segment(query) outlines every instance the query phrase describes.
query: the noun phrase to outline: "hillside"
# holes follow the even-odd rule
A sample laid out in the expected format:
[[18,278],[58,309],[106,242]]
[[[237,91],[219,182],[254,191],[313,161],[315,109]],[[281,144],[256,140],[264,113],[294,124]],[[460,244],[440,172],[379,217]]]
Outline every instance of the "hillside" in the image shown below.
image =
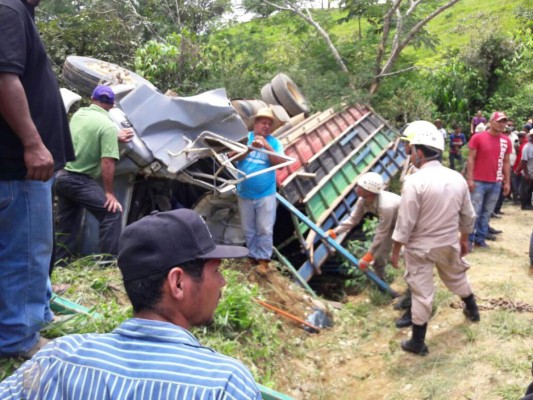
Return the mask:
[[[511,0],[504,2],[497,0],[461,0],[451,8],[445,11],[430,22],[427,27],[431,34],[437,34],[439,42],[436,47],[436,53],[429,49],[407,47],[406,54],[413,56],[421,62],[427,62],[450,49],[468,47],[472,37],[476,38],[478,31],[488,29],[509,32],[516,28],[516,14],[522,10],[527,10],[527,1],[521,0]],[[266,19],[259,18],[223,29],[219,33],[237,34],[243,31],[249,34],[258,33],[270,42],[274,47],[295,39],[285,32],[297,29],[292,18],[284,18],[277,14]],[[358,24],[355,19],[348,22],[333,23],[326,24],[329,34],[336,38],[338,43],[344,43],[355,37],[358,30]],[[332,21],[337,21],[343,18],[347,14],[335,9],[327,10],[316,10],[316,18],[320,23],[323,14],[329,14]],[[362,32],[369,28],[369,24],[362,20]]]

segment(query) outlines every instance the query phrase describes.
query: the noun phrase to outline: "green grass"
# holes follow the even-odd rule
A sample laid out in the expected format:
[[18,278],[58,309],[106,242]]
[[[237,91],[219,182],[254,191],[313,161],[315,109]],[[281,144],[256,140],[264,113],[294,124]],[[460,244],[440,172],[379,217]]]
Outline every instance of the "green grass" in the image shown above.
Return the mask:
[[[281,340],[282,325],[278,317],[263,308],[252,299],[262,296],[256,284],[249,283],[244,273],[226,268],[223,273],[227,282],[224,292],[215,316],[215,322],[212,326],[193,329],[193,333],[203,345],[210,347],[225,354],[239,359],[250,368],[258,382],[272,386],[272,373],[279,368],[280,354],[297,358],[302,350],[291,340]],[[77,261],[66,268],[56,268],[53,275],[53,282],[73,284],[71,288],[62,296],[94,310],[103,317],[99,318],[86,314],[72,315],[58,322],[52,323],[42,329],[41,334],[50,339],[70,334],[83,333],[105,333],[111,331],[126,319],[132,316],[132,311],[123,289],[120,273],[116,267],[102,269],[92,256]],[[22,364],[22,359],[0,359],[0,381],[9,375]]]
[[[515,12],[520,8],[527,8],[529,0],[509,0],[504,2],[497,0],[461,0],[452,7],[446,10],[430,22],[426,28],[432,34],[438,35],[439,41],[435,52],[426,48],[414,48],[410,45],[403,51],[404,56],[418,60],[419,65],[430,67],[437,61],[450,49],[467,48],[470,44],[471,38],[477,38],[489,31],[512,32],[517,26]],[[221,30],[231,34],[241,34],[243,29],[249,34],[259,34],[270,42],[283,44],[290,43],[297,45],[296,36],[287,33],[297,29],[299,25],[279,14],[266,19],[257,19]],[[356,19],[346,22],[339,22],[347,13],[336,9],[329,10],[314,10],[314,17],[319,22],[328,19],[324,27],[340,48],[347,45],[351,46],[358,41],[358,23]],[[363,45],[366,41],[366,32],[370,26],[366,20],[362,20]],[[274,46],[278,51],[280,46]],[[309,31],[314,32],[312,26]],[[294,15],[286,12],[285,15]],[[362,51],[366,51],[364,45]]]

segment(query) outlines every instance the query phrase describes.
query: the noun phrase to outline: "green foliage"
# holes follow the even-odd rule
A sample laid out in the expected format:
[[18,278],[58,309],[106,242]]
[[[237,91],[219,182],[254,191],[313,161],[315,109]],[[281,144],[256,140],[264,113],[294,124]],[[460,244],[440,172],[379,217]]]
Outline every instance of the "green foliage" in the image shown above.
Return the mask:
[[512,54],[502,60],[501,65],[498,71],[500,83],[489,100],[489,105],[490,109],[501,109],[506,110],[509,115],[519,121],[523,121],[533,115],[533,68],[527,60],[533,52],[533,26],[524,27],[515,32],[512,42],[514,43]]
[[146,34],[152,37],[154,32],[161,37],[167,36],[176,32],[180,33],[184,29],[198,34],[207,32],[223,14],[231,11],[231,2],[228,0],[180,0],[173,1],[169,0],[141,0],[136,2],[137,12],[142,18],[146,20],[151,28]]
[[193,332],[199,339],[202,344],[213,348],[227,355],[238,358],[251,368],[256,376],[269,377],[275,369],[277,364],[277,354],[282,351],[287,352],[288,343],[282,343],[279,338],[279,332],[282,325],[269,313],[265,313],[264,309],[253,300],[259,296],[258,286],[247,283],[240,272],[225,269],[224,274],[227,283],[215,317],[215,322],[211,327],[196,328]]
[[88,9],[76,15],[60,15],[39,23],[39,29],[55,71],[59,75],[66,57],[70,55],[87,56],[115,63],[129,69],[132,65],[134,52],[139,43],[133,26],[126,23],[119,15],[112,13],[103,14],[93,9]]
[[469,121],[475,110],[482,109],[486,102],[487,82],[482,76],[477,69],[461,61],[457,55],[448,55],[448,62],[439,69],[434,72],[427,74],[427,79],[434,83],[431,87],[431,97],[436,107],[438,115],[451,126],[455,122],[460,122]]
[[273,14],[276,10],[276,8],[259,0],[242,0],[242,6],[246,12],[262,17],[267,17]]
[[261,87],[271,79],[287,61],[286,47],[290,47],[292,43],[288,42],[275,49],[272,43],[264,39],[259,30],[253,23],[235,32],[221,32],[210,37],[205,50],[211,60],[208,80],[205,85],[210,88],[219,87],[226,87],[230,98],[253,98],[258,97]]
[[[378,218],[368,218],[364,221],[362,229],[365,234],[366,239],[364,241],[356,240],[350,241],[348,244],[348,250],[358,259],[362,257],[368,250],[372,242],[373,235],[378,222]],[[348,261],[343,262],[344,271],[348,277],[344,282],[345,286],[354,288],[359,292],[368,286],[368,280],[363,272]]]
[[137,50],[135,58],[135,68],[136,72],[164,91],[170,89],[175,91],[181,95],[188,95],[197,94],[200,90],[200,84],[206,77],[209,65],[204,54],[203,49],[196,36],[187,31],[183,30],[180,34],[174,33],[166,37],[164,42],[150,40]]
[[[271,374],[277,369],[279,360],[278,353],[290,354],[293,350],[289,349],[290,343],[282,343],[278,336],[282,326],[280,321],[253,300],[260,296],[259,287],[248,283],[245,276],[237,271],[228,269],[223,271],[227,284],[216,312],[214,324],[208,327],[195,328],[193,332],[202,344],[213,348],[224,354],[238,358],[250,367],[257,379],[268,384]],[[53,281],[76,285],[76,290],[70,290],[65,296],[71,300],[84,305],[96,304],[93,309],[96,314],[77,314],[61,316],[60,320],[45,326],[40,333],[47,338],[54,338],[70,334],[97,333],[106,333],[111,331],[132,315],[132,308],[126,300],[119,271],[115,268],[103,269],[97,263],[98,259],[91,256],[77,260],[66,268],[55,268]],[[0,381],[9,375],[23,363],[18,359],[7,359],[0,362]]]
[[431,120],[436,108],[427,92],[433,88],[427,86],[428,79],[426,74],[422,71],[411,71],[411,72],[386,81],[381,86],[379,92],[373,99],[374,105],[377,111],[398,128],[402,127],[407,123],[416,120]]

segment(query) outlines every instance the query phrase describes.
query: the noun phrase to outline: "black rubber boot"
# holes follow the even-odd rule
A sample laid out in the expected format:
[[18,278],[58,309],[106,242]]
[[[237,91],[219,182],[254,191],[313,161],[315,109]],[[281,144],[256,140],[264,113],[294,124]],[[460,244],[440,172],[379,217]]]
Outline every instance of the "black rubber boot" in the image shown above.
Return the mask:
[[478,322],[480,321],[480,317],[479,310],[477,304],[475,300],[474,294],[472,294],[467,297],[463,298],[462,299],[465,304],[463,308],[463,312],[465,316],[469,319],[474,322]]
[[410,309],[411,307],[411,292],[409,288],[408,288],[404,295],[399,299],[399,301],[394,304],[393,308],[397,310],[406,309]]
[[412,325],[412,321],[411,310],[410,308],[405,311],[405,312],[400,318],[395,321],[395,324],[397,328],[403,328],[408,327]]
[[401,342],[401,348],[405,351],[413,353],[419,355],[425,355],[429,353],[428,347],[424,344],[427,327],[427,323],[423,325],[412,324],[412,336],[410,340],[404,341]]

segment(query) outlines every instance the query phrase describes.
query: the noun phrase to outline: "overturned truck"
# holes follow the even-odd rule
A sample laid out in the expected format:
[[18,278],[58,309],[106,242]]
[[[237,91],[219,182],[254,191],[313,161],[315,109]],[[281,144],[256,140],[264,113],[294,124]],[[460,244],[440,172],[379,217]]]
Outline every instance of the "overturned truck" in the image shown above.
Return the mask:
[[[263,99],[237,100],[230,101],[222,88],[190,97],[165,96],[147,81],[115,65],[84,57],[70,57],[65,62],[63,80],[79,94],[88,96],[94,85],[104,82],[112,87],[116,94],[117,105],[109,112],[118,129],[131,126],[134,131],[133,141],[120,145],[120,161],[116,163],[115,192],[123,207],[123,225],[128,224],[156,210],[163,211],[183,207],[195,209],[205,220],[218,244],[244,244],[236,198],[235,187],[238,182],[249,177],[236,169],[227,155],[230,151],[247,152],[245,137],[250,127],[248,119],[260,108],[269,105],[284,125],[273,133],[284,145],[286,157],[283,164],[276,166],[279,205],[274,237],[276,256],[293,271],[296,279],[304,286],[314,275],[339,270],[338,262],[331,262],[328,246],[337,248],[339,253],[357,267],[358,261],[339,245],[324,237],[324,231],[335,226],[349,214],[357,199],[354,188],[360,175],[369,171],[378,172],[388,183],[403,166],[406,156],[397,132],[367,105],[349,105],[338,111],[331,109],[310,115],[305,99],[295,84],[285,75],[279,74],[261,90]],[[79,252],[90,255],[98,250],[98,226],[96,220],[87,212],[78,240]],[[62,90],[67,108],[82,97],[68,90]],[[391,289],[371,272],[366,273],[382,289],[396,295]]]

